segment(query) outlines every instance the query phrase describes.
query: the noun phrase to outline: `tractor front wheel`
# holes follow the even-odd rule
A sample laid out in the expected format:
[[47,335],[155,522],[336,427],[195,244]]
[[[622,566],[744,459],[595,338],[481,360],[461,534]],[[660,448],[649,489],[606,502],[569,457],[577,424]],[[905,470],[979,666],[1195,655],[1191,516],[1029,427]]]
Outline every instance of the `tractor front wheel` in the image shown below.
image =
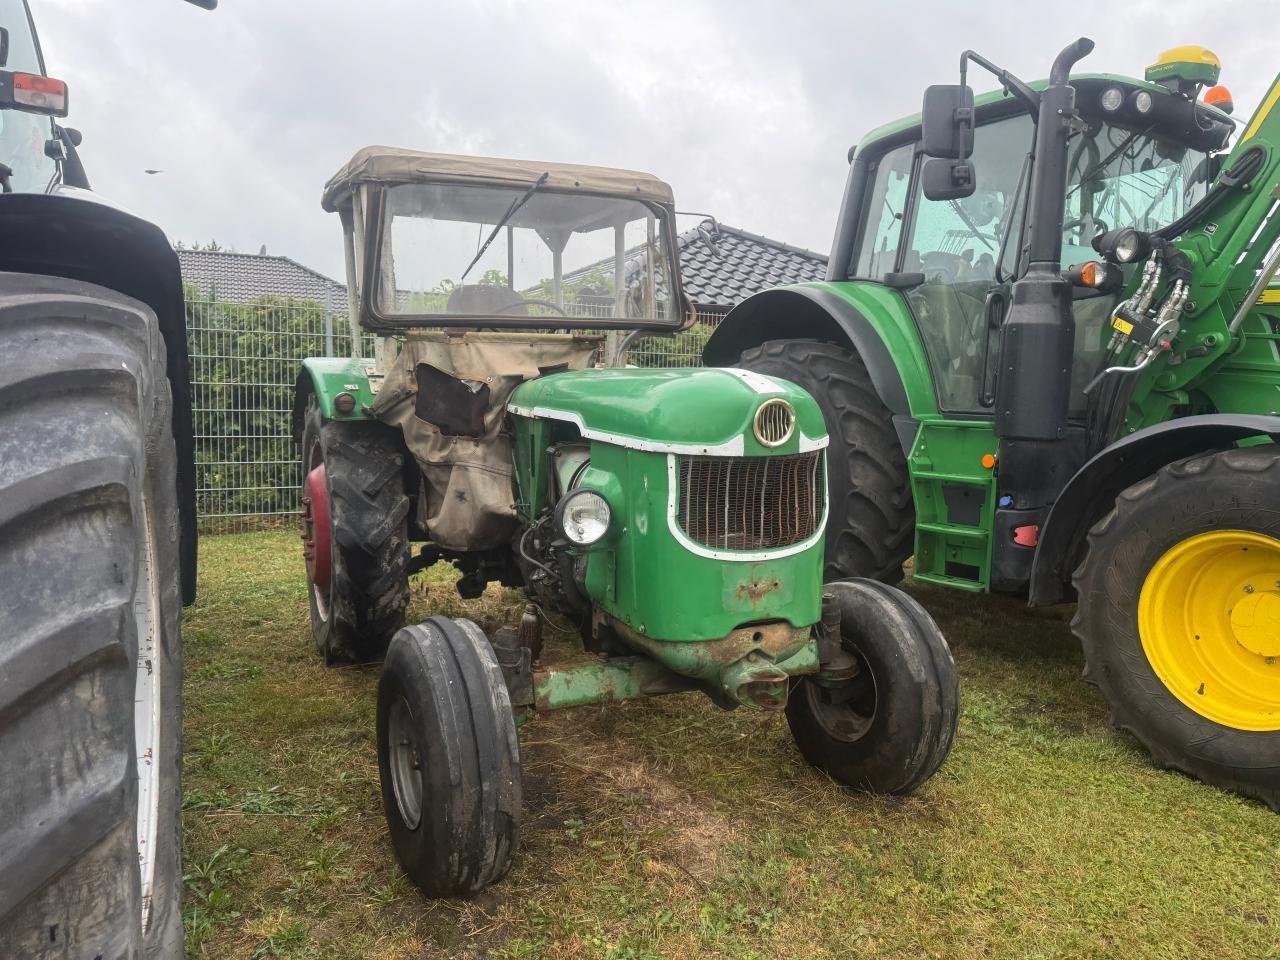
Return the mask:
[[1121,493],[1112,511],[1089,531],[1087,555],[1074,577],[1080,605],[1072,626],[1084,646],[1087,680],[1099,687],[1111,708],[1112,724],[1135,735],[1160,767],[1176,769],[1212,785],[1258,799],[1280,812],[1280,456],[1271,445],[1230,450],[1174,463]]
[[828,584],[824,589],[834,594],[840,611],[842,644],[854,657],[858,670],[840,683],[810,677],[798,680],[790,693],[785,713],[797,744],[805,759],[845,786],[880,793],[903,794],[915,790],[935,773],[951,750],[959,715],[958,682],[952,655],[943,635],[928,613],[913,599],[896,588],[870,580],[849,580]]
[[371,661],[381,657],[394,633],[403,625],[408,599],[408,565],[410,548],[407,526],[409,504],[403,481],[403,459],[391,429],[381,423],[325,421],[313,395],[306,409],[303,438],[302,539],[307,571],[313,639],[326,663]]
[[497,882],[508,872],[517,846],[522,792],[518,741],[513,711],[500,666],[486,636],[470,621],[436,617],[401,630],[391,643],[379,682],[377,706],[377,741],[384,810],[396,858],[417,886],[430,896],[449,897],[472,895]]
[[826,578],[867,577],[895,584],[902,580],[904,562],[912,554],[914,517],[907,464],[890,415],[876,391],[864,362],[857,354],[839,345],[809,340],[773,340],[741,353],[738,367],[792,381],[812,395],[822,411],[828,432],[827,467],[830,502],[826,538]]

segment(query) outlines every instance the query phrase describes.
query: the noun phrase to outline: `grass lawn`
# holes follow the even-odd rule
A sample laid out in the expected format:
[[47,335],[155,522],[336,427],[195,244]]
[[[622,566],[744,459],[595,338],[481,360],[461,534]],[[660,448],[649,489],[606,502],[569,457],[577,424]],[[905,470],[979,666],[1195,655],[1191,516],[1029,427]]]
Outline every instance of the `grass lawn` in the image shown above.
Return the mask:
[[[846,793],[802,763],[780,716],[721,711],[695,693],[537,717],[521,730],[526,802],[521,854],[510,877],[473,902],[425,900],[395,867],[382,816],[374,738],[375,668],[325,669],[311,647],[302,563],[296,533],[208,537],[201,544],[200,600],[186,618],[186,916],[189,953],[194,957],[562,958],[857,957],[910,958],[1175,957],[1254,960],[1280,957],[1280,818],[1262,807],[1151,767],[1134,742],[1110,729],[1101,698],[1079,680],[1082,657],[1066,626],[1068,611],[1030,612],[1014,602],[915,587],[950,639],[959,664],[964,708],[955,750],[939,774],[912,798],[877,798]],[[468,605],[436,571],[415,581],[411,618],[467,612],[486,626],[521,606],[517,593],[497,590]]]

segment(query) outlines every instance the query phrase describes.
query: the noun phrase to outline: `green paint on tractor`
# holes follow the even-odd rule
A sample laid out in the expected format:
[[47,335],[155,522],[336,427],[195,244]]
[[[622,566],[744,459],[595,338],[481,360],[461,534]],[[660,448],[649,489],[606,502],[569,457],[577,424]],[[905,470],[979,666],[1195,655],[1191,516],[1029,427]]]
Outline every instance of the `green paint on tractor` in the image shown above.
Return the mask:
[[[363,420],[369,418],[368,407],[372,404],[375,395],[371,385],[369,373],[370,362],[359,358],[314,357],[304,359],[298,381],[298,395],[309,391],[316,397],[323,418],[330,420]],[[344,412],[335,407],[335,399],[342,394],[349,394],[354,400],[352,409]]]
[[[1047,80],[1027,82],[970,50],[961,55],[960,84],[929,87],[920,113],[874,129],[850,154],[851,166],[825,281],[762,291],[734,308],[706,344],[707,362],[789,377],[815,395],[829,426],[832,505],[827,534],[828,573],[892,579],[911,555],[916,579],[959,590],[1021,595],[1037,606],[1078,599],[1077,631],[1085,645],[1089,676],[1109,700],[1115,721],[1138,736],[1160,763],[1280,807],[1279,666],[1259,654],[1234,665],[1238,642],[1203,654],[1204,616],[1229,618],[1236,593],[1280,582],[1280,453],[1280,296],[1272,288],[1280,257],[1280,76],[1248,122],[1237,126],[1214,104],[1232,100],[1217,83],[1219,58],[1200,46],[1162,52],[1144,78],[1070,71],[1094,46],[1083,37],[1062,49]],[[1227,593],[1176,590],[1186,610],[1139,616],[1139,607],[1156,594],[1161,558],[1201,536],[1234,529],[1265,537],[1272,550],[1242,544],[1239,574],[1220,574]],[[1237,687],[1241,702],[1215,711],[1197,699]],[[984,70],[1002,89],[974,97],[968,78]],[[1180,675],[1194,695],[1178,695]]]
[[[905,794],[932,776],[951,749],[958,716],[958,686],[950,653],[936,625],[899,590],[861,580],[824,584],[824,536],[829,510],[825,417],[812,395],[787,380],[742,369],[620,369],[616,347],[598,329],[675,332],[694,319],[681,296],[670,189],[655,178],[636,172],[373,148],[359,151],[326,187],[324,204],[343,213],[350,287],[361,292],[351,318],[353,344],[365,329],[383,336],[375,360],[308,360],[298,378],[294,413],[304,452],[305,530],[314,641],[328,661],[384,658],[377,715],[379,762],[392,845],[410,877],[432,895],[471,894],[500,878],[510,864],[520,809],[516,726],[534,712],[697,689],[724,709],[784,710],[802,755],[838,781],[855,788]],[[475,599],[493,582],[523,588],[530,602],[518,624],[484,632],[470,620],[438,616],[404,627],[411,573],[443,561],[458,567],[458,594]],[[544,649],[542,630],[552,611],[571,629]],[[487,236],[477,247],[456,243],[458,224]],[[442,230],[437,241],[402,245],[401,219],[417,239]],[[423,275],[448,279],[428,289],[404,289]],[[848,293],[874,303],[876,290]]]

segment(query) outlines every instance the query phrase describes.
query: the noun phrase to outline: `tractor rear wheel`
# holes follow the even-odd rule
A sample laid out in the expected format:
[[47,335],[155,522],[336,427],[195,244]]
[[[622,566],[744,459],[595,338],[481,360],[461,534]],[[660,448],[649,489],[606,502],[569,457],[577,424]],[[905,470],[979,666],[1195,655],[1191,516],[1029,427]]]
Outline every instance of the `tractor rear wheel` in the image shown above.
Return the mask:
[[1087,666],[1084,678],[1099,687],[1110,706],[1113,725],[1134,734],[1160,767],[1175,769],[1213,785],[1258,799],[1280,812],[1280,453],[1271,445],[1230,450],[1176,462],[1120,493],[1113,510],[1089,531],[1087,555],[1073,577],[1080,601],[1072,627],[1083,643]]
[[830,504],[827,524],[825,580],[859,576],[897,584],[903,577],[903,566],[913,549],[914,514],[907,464],[889,412],[877,394],[863,360],[854,352],[837,345],[809,340],[772,340],[742,353],[737,366],[791,381],[809,392],[822,410],[830,439],[826,455]]
[[307,570],[313,639],[326,663],[372,661],[381,657],[394,633],[403,626],[408,599],[408,566],[410,550],[407,525],[409,502],[404,489],[403,460],[392,429],[380,423],[324,420],[313,395],[306,409],[303,437],[302,537]]
[[894,794],[910,793],[931,777],[949,754],[957,728],[959,709],[958,679],[950,649],[935,622],[915,600],[895,587],[869,580],[849,580],[827,584],[824,590],[834,593],[840,612],[843,647],[853,654],[859,669],[850,679],[835,684],[805,677],[796,682],[787,699],[786,714],[794,738],[804,758],[839,782],[855,789]]
[[0,569],[0,955],[7,958],[176,957],[182,955],[181,787],[182,661],[176,454],[164,344],[154,311],[111,290],[77,281],[0,273]]
[[377,704],[377,740],[384,811],[396,857],[415,884],[432,897],[456,897],[477,893],[502,879],[510,868],[518,843],[522,790],[518,738],[508,690],[492,647],[480,628],[468,620],[437,617],[403,629],[393,639],[380,677]]

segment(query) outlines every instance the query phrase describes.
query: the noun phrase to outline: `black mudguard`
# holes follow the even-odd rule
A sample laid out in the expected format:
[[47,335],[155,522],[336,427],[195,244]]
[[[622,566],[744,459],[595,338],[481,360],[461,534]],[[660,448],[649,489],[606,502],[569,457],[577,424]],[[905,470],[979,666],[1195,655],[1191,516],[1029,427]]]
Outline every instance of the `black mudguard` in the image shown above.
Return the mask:
[[866,317],[851,303],[823,288],[798,285],[772,289],[753,295],[733,308],[717,327],[705,345],[703,359],[708,366],[729,366],[735,364],[743,351],[769,340],[815,340],[846,345],[858,354],[866,366],[874,387],[882,402],[891,413],[905,454],[909,453],[918,425],[911,415],[905,385],[889,349]]
[[1280,441],[1280,416],[1233,414],[1214,414],[1178,418],[1131,434],[1100,452],[1079,469],[1059,494],[1041,530],[1030,581],[1029,602],[1032,606],[1048,605],[1070,599],[1070,578],[1087,531],[1111,509],[1120,492],[1169,464],[1195,455],[1227,449],[1250,437],[1269,436],[1273,441]]
[[0,195],[0,270],[65,277],[106,287],[148,304],[156,313],[165,342],[168,379],[171,385],[173,404],[172,424],[177,454],[177,481],[181,531],[180,560],[183,604],[191,604],[195,596],[197,542],[193,429],[184,300],[179,262],[165,234],[154,224],[107,204],[77,197],[18,193]]

